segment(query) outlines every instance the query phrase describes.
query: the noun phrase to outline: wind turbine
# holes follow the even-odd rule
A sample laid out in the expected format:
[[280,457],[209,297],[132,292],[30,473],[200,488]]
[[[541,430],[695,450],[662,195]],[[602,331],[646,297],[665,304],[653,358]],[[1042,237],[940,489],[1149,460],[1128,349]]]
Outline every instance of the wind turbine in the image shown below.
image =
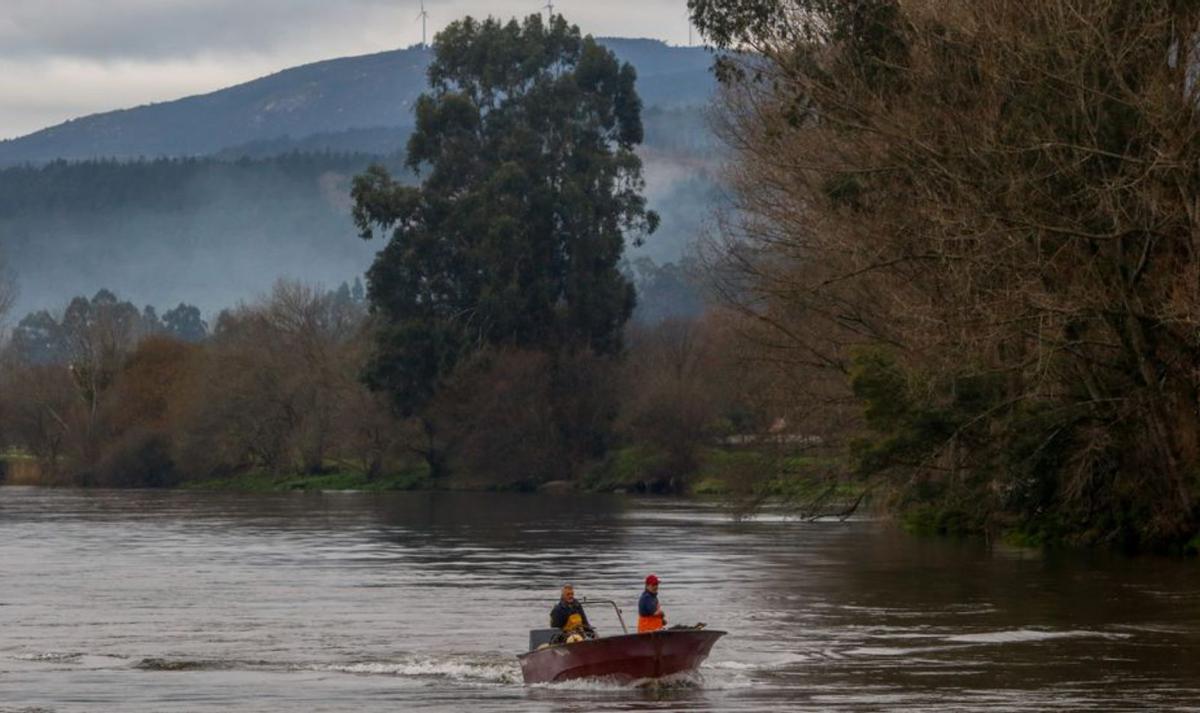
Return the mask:
[[417,19],[421,20],[422,26],[422,47],[427,47],[427,25],[428,13],[425,7],[424,0],[421,0],[420,7],[420,12],[417,17]]
[[555,13],[555,8],[553,0],[547,0],[546,5],[542,7],[547,10],[550,18],[553,18]]

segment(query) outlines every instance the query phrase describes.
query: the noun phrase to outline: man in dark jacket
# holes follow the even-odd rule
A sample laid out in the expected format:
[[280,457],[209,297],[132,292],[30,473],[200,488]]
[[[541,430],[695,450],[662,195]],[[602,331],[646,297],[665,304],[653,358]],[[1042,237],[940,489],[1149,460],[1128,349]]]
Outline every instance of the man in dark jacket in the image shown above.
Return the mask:
[[595,637],[595,632],[590,625],[581,603],[575,599],[572,585],[568,584],[563,586],[560,600],[552,610],[550,614],[550,626],[559,630],[564,634],[564,638],[574,635],[590,638]]

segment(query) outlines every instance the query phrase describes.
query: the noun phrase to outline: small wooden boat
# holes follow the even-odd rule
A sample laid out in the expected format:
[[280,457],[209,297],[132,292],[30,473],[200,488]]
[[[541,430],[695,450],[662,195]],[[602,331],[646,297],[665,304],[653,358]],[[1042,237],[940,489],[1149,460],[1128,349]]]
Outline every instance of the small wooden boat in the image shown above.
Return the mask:
[[[547,645],[539,642],[555,630],[536,630],[531,632],[531,651],[518,656],[525,683],[546,683],[585,678],[600,678],[622,683],[657,679],[696,670],[707,657],[714,644],[725,632],[705,629],[702,624],[695,627],[675,627],[647,633],[629,634],[621,618],[623,635],[583,640],[578,642]],[[621,619],[620,611],[613,602],[584,599],[584,603],[611,603]]]

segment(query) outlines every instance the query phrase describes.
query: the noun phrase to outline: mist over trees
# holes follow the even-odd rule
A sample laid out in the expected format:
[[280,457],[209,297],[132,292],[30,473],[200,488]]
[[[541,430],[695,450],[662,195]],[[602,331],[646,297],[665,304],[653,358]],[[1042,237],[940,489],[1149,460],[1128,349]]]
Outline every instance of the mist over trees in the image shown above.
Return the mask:
[[0,252],[0,340],[2,340],[4,333],[5,321],[15,302],[17,294],[17,288],[16,281],[2,252]]
[[1197,418],[1200,294],[1196,197],[1200,174],[1194,42],[1200,11],[1193,3],[1120,0],[986,1],[884,0],[844,3],[816,0],[690,1],[693,19],[716,46],[736,50],[717,65],[725,88],[724,134],[738,155],[732,178],[739,214],[722,258],[725,293],[758,325],[759,352],[798,388],[791,394],[815,419],[848,423],[844,452],[854,475],[886,486],[912,523],[942,531],[1018,531],[1030,541],[1069,540],[1151,546],[1179,545],[1200,532],[1200,425]]
[[[106,286],[117,287],[128,300],[159,305],[188,302],[208,314],[268,290],[278,276],[330,285],[366,271],[378,246],[357,240],[351,214],[351,178],[372,163],[384,164],[398,180],[409,180],[402,158],[361,154],[296,154],[253,159],[167,159],[126,163],[103,161],[0,168],[0,251],[7,257],[10,273],[22,286],[13,308],[17,314],[60,306],[74,291],[90,294]],[[647,196],[667,219],[657,238],[630,254],[651,257],[658,263],[677,261],[700,231],[713,199],[714,173],[679,154],[649,153]]]
[[208,335],[208,328],[197,307],[182,303],[164,313],[161,319],[154,307],[148,305],[140,311],[132,302],[121,300],[109,290],[101,290],[91,298],[75,297],[60,315],[45,309],[31,313],[20,320],[12,332],[9,348],[21,361],[38,365],[69,363],[73,364],[94,363],[99,354],[110,360],[123,358],[132,346],[146,337],[160,335],[187,342],[200,342]]
[[351,177],[377,158],[360,155],[314,154],[228,162],[209,159],[167,159],[126,163],[102,161],[0,169],[0,245],[22,285],[17,313],[56,307],[76,291],[91,294],[104,286],[116,286],[128,299],[155,304],[188,302],[208,314],[268,290],[275,279],[282,276],[334,285],[368,267],[373,250],[357,241],[349,218]]
[[661,265],[646,257],[633,258],[625,267],[625,272],[636,288],[637,304],[632,316],[635,322],[645,325],[654,325],[669,319],[689,320],[699,318],[708,308],[708,304],[703,267],[697,259],[689,256],[675,262],[669,262]]

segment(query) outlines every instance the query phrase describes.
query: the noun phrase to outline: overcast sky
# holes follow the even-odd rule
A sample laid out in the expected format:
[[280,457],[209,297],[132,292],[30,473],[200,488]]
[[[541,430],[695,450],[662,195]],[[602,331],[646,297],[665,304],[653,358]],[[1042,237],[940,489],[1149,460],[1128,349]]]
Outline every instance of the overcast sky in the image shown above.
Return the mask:
[[[296,65],[324,59],[405,47],[420,41],[419,0],[0,0],[0,138],[12,138],[82,115],[211,91]],[[686,0],[557,0],[554,7],[585,32],[601,36],[655,37],[678,45],[688,42]],[[546,0],[427,0],[430,37],[445,24],[464,15],[509,17],[537,12]]]

